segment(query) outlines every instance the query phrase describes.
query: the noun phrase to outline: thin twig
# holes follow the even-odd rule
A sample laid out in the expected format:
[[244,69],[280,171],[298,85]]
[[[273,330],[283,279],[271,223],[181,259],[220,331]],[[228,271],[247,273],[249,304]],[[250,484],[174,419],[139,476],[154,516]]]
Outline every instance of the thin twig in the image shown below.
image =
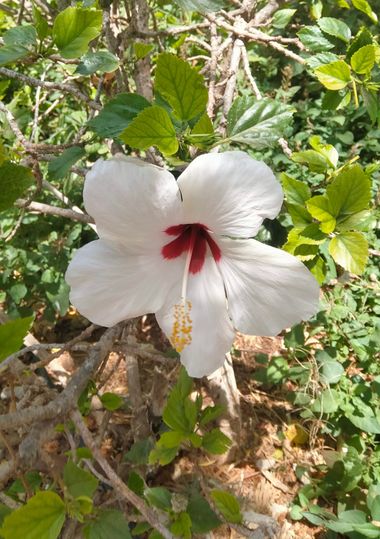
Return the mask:
[[25,208],[27,211],[40,213],[58,216],[67,218],[73,220],[82,222],[87,224],[94,223],[93,218],[87,214],[78,212],[70,209],[53,206],[46,204],[33,201],[29,201],[24,199],[19,199],[14,203],[18,207]]
[[139,510],[149,524],[153,527],[166,539],[175,539],[171,533],[161,521],[165,517],[158,514],[158,512],[147,505],[142,498],[135,494],[119,477],[104,457],[92,437],[90,432],[85,424],[79,411],[76,410],[71,413],[71,418],[84,441],[86,445],[91,451],[95,459],[101,467],[106,475],[110,483],[120,497],[130,503]]

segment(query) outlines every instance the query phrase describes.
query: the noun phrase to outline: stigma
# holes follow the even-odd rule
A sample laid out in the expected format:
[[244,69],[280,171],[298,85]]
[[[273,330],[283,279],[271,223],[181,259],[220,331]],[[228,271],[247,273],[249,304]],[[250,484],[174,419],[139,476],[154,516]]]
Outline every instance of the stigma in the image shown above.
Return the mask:
[[176,238],[164,245],[161,251],[162,257],[168,260],[177,258],[186,252],[190,257],[188,271],[193,274],[200,272],[203,268],[208,248],[216,263],[221,260],[221,251],[215,240],[212,237],[212,232],[204,225],[197,222],[192,224],[182,224],[169,227],[164,232],[170,236],[176,236]]

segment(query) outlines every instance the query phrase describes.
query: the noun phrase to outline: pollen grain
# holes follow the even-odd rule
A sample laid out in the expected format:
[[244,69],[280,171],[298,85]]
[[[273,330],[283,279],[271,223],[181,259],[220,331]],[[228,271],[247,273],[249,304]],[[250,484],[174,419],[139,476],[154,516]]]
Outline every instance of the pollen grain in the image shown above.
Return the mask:
[[182,352],[184,348],[190,344],[192,340],[192,320],[190,316],[192,305],[189,300],[183,300],[174,306],[174,319],[170,341],[179,354]]

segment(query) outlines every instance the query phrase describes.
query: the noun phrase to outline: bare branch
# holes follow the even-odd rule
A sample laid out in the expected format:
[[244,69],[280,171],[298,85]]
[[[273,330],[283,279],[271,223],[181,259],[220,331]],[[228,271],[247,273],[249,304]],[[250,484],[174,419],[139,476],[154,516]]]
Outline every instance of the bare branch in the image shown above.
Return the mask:
[[93,218],[87,214],[78,212],[73,210],[50,205],[33,201],[29,201],[24,199],[18,199],[15,203],[16,207],[24,208],[28,211],[58,216],[68,218],[72,220],[79,221],[87,224],[94,223]]

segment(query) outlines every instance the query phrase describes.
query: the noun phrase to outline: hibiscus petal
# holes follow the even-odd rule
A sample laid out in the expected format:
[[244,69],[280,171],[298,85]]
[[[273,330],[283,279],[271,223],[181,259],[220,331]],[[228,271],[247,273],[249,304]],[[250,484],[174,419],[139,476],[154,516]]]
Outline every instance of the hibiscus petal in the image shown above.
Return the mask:
[[207,226],[214,232],[218,234],[243,238],[251,237],[256,234],[260,226],[265,218],[273,218],[279,213],[283,199],[282,188],[269,167],[264,163],[253,159],[243,152],[236,151],[221,153],[212,153],[199,156],[188,166],[178,179],[178,184],[182,192],[185,216],[185,222],[193,223],[198,222]]
[[305,266],[296,258],[283,250],[277,249],[253,240],[232,240],[228,238],[219,238],[218,243],[222,251],[222,255],[219,265],[226,289],[228,301],[228,308],[234,324],[239,331],[249,334],[265,336],[277,335],[282,329],[289,327],[303,320],[307,320],[318,311],[319,287],[313,276]]
[[66,280],[71,288],[70,298],[73,305],[87,318],[97,324],[108,327],[123,320],[139,316],[156,310],[162,307],[169,291],[180,275],[184,260],[166,262],[159,255],[130,253],[126,247],[109,241],[101,240],[96,240],[79,249],[75,254],[66,273]]
[[96,162],[86,177],[83,196],[86,210],[95,220],[100,238],[108,238],[126,245],[140,248],[147,250],[161,246],[167,241],[167,235],[163,232],[168,226],[182,222],[182,205],[177,183],[173,175],[166,170],[139,159],[118,155],[106,161],[101,159]]
[[[181,354],[181,360],[191,377],[201,377],[210,374],[223,365],[226,353],[230,350],[234,337],[234,330],[228,315],[224,287],[221,277],[212,258],[207,257],[201,272],[189,276],[187,295],[187,299],[191,301],[190,315],[192,323],[191,343],[184,348]],[[157,320],[166,335],[170,338],[175,319],[174,314],[174,304],[180,303],[180,291],[181,283],[178,283],[162,309],[156,313]]]

